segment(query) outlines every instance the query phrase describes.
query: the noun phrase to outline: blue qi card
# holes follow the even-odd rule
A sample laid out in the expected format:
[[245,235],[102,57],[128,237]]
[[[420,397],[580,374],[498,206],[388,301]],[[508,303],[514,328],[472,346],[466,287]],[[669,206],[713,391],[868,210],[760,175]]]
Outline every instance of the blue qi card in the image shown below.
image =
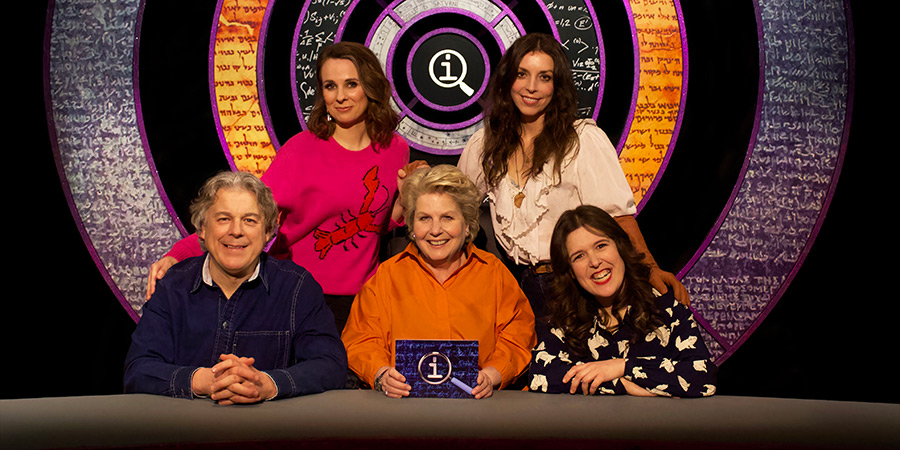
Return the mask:
[[396,369],[407,378],[407,383],[411,386],[410,397],[465,398],[473,398],[471,391],[477,384],[478,366],[478,340],[396,340]]

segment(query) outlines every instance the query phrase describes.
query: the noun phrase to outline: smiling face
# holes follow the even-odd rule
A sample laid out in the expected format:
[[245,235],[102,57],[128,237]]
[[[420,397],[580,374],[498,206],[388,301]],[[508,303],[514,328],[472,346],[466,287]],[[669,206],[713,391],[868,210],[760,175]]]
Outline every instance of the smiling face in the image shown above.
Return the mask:
[[357,69],[352,60],[333,58],[326,60],[323,64],[319,74],[322,82],[322,93],[327,112],[341,128],[350,128],[356,125],[364,123],[368,103],[368,99],[359,78]]
[[248,190],[223,188],[216,192],[215,202],[208,209],[199,234],[210,254],[210,275],[217,284],[223,284],[226,279],[243,281],[250,277],[255,269],[261,252],[271,236],[265,233],[264,218],[258,204],[256,196]]
[[554,88],[553,72],[554,68],[553,60],[548,54],[541,52],[532,52],[525,55],[520,62],[515,80],[511,89],[512,100],[521,114],[523,122],[530,122],[541,119],[553,96]]
[[569,234],[566,240],[566,246],[570,267],[573,274],[581,287],[596,298],[603,306],[608,306],[622,285],[625,273],[625,264],[619,253],[614,241],[602,233],[594,231],[582,226]]
[[416,201],[413,229],[415,242],[425,262],[434,270],[455,270],[463,260],[464,254],[463,249],[469,229],[459,206],[449,195],[440,193],[421,194]]

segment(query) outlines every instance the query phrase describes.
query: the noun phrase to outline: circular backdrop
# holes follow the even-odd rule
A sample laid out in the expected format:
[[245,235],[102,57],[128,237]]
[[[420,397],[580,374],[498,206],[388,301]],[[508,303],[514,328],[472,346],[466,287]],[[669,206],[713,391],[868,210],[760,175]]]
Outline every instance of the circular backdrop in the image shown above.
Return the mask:
[[[564,46],[572,62],[583,117],[595,119],[612,138],[641,212],[653,210],[655,197],[679,205],[681,214],[665,225],[674,230],[686,217],[697,239],[666,236],[689,244],[675,269],[691,293],[692,305],[710,349],[721,363],[746,339],[783,294],[812,244],[828,205],[842,162],[852,96],[851,39],[845,4],[838,0],[814,2],[758,0],[725,5],[682,5],[677,1],[594,2],[590,1],[410,0],[391,1],[309,0],[304,2],[219,0],[187,5],[121,0],[114,2],[75,0],[54,3],[45,70],[47,107],[59,173],[84,241],[125,310],[137,321],[143,304],[147,267],[187,233],[169,197],[185,187],[165,181],[158,167],[191,166],[195,137],[214,129],[224,166],[262,175],[284,140],[303,128],[315,94],[315,59],[324,46],[345,39],[364,43],[376,53],[395,87],[392,103],[402,118],[398,130],[415,151],[447,158],[457,155],[482,122],[479,99],[500,56],[517,37],[535,31],[553,34]],[[719,200],[710,200],[699,188],[678,192],[692,180],[714,179],[717,167],[732,167]],[[192,110],[189,96],[178,92],[200,93],[208,99],[202,112]],[[179,43],[160,53],[155,41],[165,34]],[[740,12],[737,23],[719,14],[718,7]],[[734,70],[734,59],[754,62],[751,70]],[[167,130],[167,139],[154,137],[159,129]],[[161,83],[158,72],[172,77]]]

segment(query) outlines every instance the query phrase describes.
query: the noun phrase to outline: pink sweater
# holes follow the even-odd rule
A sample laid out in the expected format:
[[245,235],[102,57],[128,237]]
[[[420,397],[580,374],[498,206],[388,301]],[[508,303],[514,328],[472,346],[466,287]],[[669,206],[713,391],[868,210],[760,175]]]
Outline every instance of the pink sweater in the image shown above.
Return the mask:
[[[282,214],[282,222],[269,253],[279,259],[289,258],[311,272],[327,295],[355,295],[363,283],[374,273],[378,263],[379,235],[389,230],[391,212],[397,188],[396,181],[397,173],[409,160],[408,144],[396,133],[390,145],[376,153],[371,146],[359,151],[348,151],[333,139],[321,140],[307,130],[292,138],[282,146],[268,170],[261,178],[271,189]],[[191,235],[178,242],[167,255],[179,260],[203,254],[196,235]]]

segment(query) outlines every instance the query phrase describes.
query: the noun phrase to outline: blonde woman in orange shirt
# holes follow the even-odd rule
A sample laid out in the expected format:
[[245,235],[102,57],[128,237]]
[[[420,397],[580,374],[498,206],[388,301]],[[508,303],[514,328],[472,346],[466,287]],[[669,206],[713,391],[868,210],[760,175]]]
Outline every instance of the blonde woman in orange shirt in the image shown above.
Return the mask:
[[409,396],[410,386],[395,368],[394,342],[399,339],[466,339],[479,341],[479,373],[472,394],[477,398],[490,397],[494,389],[505,387],[526,370],[535,341],[534,316],[528,301],[512,274],[496,257],[475,247],[471,242],[478,231],[478,217],[481,194],[467,176],[454,166],[440,165],[435,167],[419,169],[407,178],[400,189],[405,217],[412,241],[405,250],[382,264],[372,278],[366,282],[354,301],[342,338],[347,349],[349,366],[364,383],[394,398]]

